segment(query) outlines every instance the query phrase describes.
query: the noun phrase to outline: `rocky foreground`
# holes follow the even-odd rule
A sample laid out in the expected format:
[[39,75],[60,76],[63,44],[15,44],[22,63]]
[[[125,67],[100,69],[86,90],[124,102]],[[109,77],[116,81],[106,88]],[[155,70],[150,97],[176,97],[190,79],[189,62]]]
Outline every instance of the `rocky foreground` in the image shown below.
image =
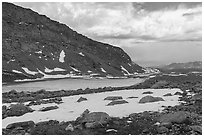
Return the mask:
[[[76,120],[61,122],[54,120],[52,120],[36,123],[32,121],[27,121],[9,124],[6,128],[1,130],[3,135],[13,134],[28,135],[42,135],[46,134],[51,135],[63,135],[67,134],[74,135],[107,135],[111,134],[116,135],[129,135],[127,134],[136,135],[155,135],[159,134],[176,135],[197,135],[202,134],[202,89],[201,85],[203,76],[195,74],[190,74],[186,76],[173,76],[159,75],[153,78],[151,78],[140,84],[126,87],[108,87],[96,89],[92,89],[69,91],[64,90],[52,92],[42,90],[35,92],[17,92],[14,90],[7,93],[3,93],[2,96],[3,103],[19,102],[19,104],[8,106],[2,106],[2,118],[17,116],[21,116],[34,111],[29,106],[35,105],[51,103],[59,104],[63,102],[60,97],[103,92],[110,92],[115,90],[134,89],[143,89],[150,88],[154,89],[169,88],[181,88],[182,93],[178,92],[174,94],[181,96],[178,99],[183,102],[179,105],[171,107],[172,106],[164,107],[163,112],[153,112],[147,111],[140,113],[133,113],[126,117],[121,118],[117,117],[110,117],[106,112],[90,112],[88,109],[84,108],[85,110]],[[141,99],[140,103],[152,102],[157,101],[162,101],[162,98],[152,98],[150,91],[142,94],[147,94],[146,99]],[[107,97],[105,100],[111,100],[113,105],[123,103],[128,103],[123,100],[121,101],[121,96]],[[58,108],[57,105],[44,108],[40,111],[49,111]],[[86,98],[81,97],[77,102],[86,101]],[[29,104],[21,104],[30,100]],[[171,94],[167,94],[164,96],[172,96]]]

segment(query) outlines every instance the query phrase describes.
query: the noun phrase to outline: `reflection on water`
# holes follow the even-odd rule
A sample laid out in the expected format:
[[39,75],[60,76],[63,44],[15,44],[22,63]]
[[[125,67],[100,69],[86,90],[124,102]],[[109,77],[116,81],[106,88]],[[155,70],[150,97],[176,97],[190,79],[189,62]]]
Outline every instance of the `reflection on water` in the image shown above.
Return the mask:
[[111,87],[127,86],[139,83],[143,81],[145,79],[134,78],[131,78],[127,79],[64,79],[45,81],[33,82],[17,84],[13,85],[3,85],[2,88],[2,92],[7,92],[13,89],[14,89],[20,92],[21,91],[36,91],[40,89],[43,89],[51,91],[64,89],[65,90],[72,90],[90,88],[95,88],[113,86]]

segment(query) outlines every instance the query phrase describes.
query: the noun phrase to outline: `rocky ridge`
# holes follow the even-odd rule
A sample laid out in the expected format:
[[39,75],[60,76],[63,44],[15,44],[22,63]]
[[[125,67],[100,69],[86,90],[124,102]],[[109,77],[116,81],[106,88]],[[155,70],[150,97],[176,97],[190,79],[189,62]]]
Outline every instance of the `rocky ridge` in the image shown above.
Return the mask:
[[2,50],[3,82],[27,79],[36,79],[59,78],[87,75],[92,77],[97,76],[108,76],[112,77],[121,76],[125,76],[144,72],[144,70],[138,65],[134,63],[131,59],[121,48],[95,41],[73,30],[66,25],[53,20],[43,15],[38,14],[30,9],[23,8],[10,3],[2,2]]

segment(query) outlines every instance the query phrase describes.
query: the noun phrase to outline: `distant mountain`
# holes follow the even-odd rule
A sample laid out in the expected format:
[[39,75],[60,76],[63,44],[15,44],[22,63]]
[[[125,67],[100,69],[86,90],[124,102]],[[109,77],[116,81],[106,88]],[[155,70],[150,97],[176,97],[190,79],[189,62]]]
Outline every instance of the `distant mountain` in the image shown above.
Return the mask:
[[195,62],[179,63],[173,63],[168,65],[157,67],[160,71],[165,72],[181,72],[185,73],[190,72],[196,72],[194,71],[201,72],[202,70],[202,63],[201,61],[197,61]]
[[3,82],[8,81],[12,81],[18,79],[35,79],[71,77],[84,75],[93,76],[106,76],[115,77],[141,73],[145,72],[140,66],[132,62],[131,58],[120,48],[107,44],[95,41],[74,31],[67,26],[51,19],[43,15],[40,15],[32,10],[20,7],[10,3],[2,2],[2,54]]

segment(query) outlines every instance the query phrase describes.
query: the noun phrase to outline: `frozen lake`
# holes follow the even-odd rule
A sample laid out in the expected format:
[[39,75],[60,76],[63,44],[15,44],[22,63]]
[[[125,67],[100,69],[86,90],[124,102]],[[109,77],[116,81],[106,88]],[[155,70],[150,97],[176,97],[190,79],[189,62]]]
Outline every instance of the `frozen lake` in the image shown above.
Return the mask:
[[128,86],[133,85],[141,82],[145,80],[144,79],[136,78],[129,78],[127,79],[63,79],[44,81],[32,82],[15,84],[13,85],[3,85],[2,88],[2,92],[7,92],[14,89],[19,92],[22,91],[36,91],[42,89],[43,89],[51,91],[60,90],[64,89],[65,90],[72,90],[90,88],[95,88],[113,86],[111,87]]
[[[136,90],[126,90],[107,92],[90,94],[70,96],[68,97],[62,97],[63,103],[58,105],[54,103],[31,106],[31,108],[35,110],[34,112],[25,114],[23,116],[15,117],[8,117],[2,120],[2,128],[5,128],[8,124],[17,122],[33,120],[36,123],[42,121],[52,120],[65,121],[69,121],[74,120],[81,115],[84,111],[84,110],[88,109],[92,112],[105,112],[114,117],[119,117],[121,118],[127,116],[132,113],[135,113],[147,111],[162,111],[164,108],[161,106],[174,106],[179,104],[178,98],[179,96],[178,95],[168,96],[162,96],[168,93],[174,94],[176,92],[183,92],[179,89],[140,89]],[[140,105],[139,101],[142,97],[147,96],[147,94],[143,94],[143,92],[150,91],[154,93],[150,95],[156,97],[161,97],[165,100],[163,101],[149,103],[141,104]],[[103,99],[109,96],[120,96],[129,103],[111,106],[107,106],[107,104],[112,101],[105,100]],[[54,106],[56,105],[60,108],[57,109],[44,112],[42,112],[38,111],[43,107]],[[84,97],[88,99],[85,101],[78,103],[77,101],[80,97]],[[127,97],[132,97],[132,96],[137,97],[139,98],[133,98],[131,99]],[[10,104],[2,104],[5,105],[10,106]]]

